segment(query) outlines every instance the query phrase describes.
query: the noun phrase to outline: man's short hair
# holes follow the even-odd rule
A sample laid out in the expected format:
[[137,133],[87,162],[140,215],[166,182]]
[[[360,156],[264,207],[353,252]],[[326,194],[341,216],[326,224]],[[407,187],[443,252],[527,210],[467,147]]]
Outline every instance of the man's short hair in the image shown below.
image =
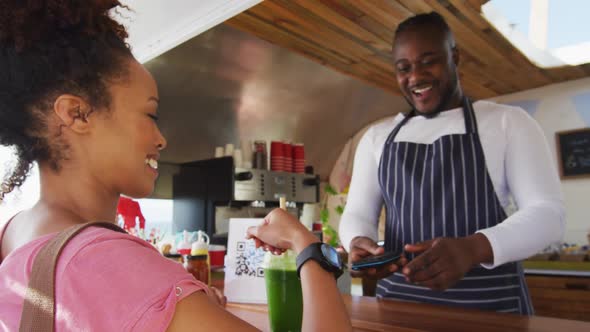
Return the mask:
[[445,20],[442,15],[434,11],[426,14],[419,14],[409,18],[400,23],[397,27],[395,32],[394,43],[398,35],[403,32],[417,28],[426,27],[426,26],[434,28],[448,38],[448,42],[450,43],[450,47],[453,48],[456,46],[452,32],[450,28]]

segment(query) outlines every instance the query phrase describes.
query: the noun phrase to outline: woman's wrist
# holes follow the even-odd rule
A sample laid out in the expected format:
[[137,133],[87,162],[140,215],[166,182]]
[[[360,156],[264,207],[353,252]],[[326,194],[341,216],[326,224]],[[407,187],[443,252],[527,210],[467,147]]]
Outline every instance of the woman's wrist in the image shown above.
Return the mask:
[[320,242],[319,238],[316,236],[311,232],[306,229],[299,232],[297,233],[292,242],[291,250],[292,249],[297,254],[298,254],[304,249],[313,243]]

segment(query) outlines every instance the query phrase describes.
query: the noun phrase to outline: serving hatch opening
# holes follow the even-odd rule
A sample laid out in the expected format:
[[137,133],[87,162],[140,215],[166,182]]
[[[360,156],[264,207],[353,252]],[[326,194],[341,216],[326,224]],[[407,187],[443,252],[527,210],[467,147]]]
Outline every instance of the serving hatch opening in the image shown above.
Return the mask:
[[590,9],[590,2],[583,0],[560,1],[552,0],[531,0],[527,1],[499,0],[490,0],[481,7],[482,15],[503,35],[530,60],[540,67],[548,68],[569,65],[574,66],[590,62],[590,38],[587,33],[590,29],[590,22],[587,18],[587,14]]

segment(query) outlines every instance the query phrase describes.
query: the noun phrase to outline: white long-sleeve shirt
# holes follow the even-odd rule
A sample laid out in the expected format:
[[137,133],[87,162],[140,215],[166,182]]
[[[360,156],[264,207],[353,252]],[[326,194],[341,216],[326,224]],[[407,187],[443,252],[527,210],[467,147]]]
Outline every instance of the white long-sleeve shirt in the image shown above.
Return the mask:
[[[510,203],[511,195],[519,210],[498,225],[477,231],[486,236],[492,247],[494,259],[493,264],[481,264],[485,267],[492,268],[505,263],[524,259],[538,252],[550,244],[562,240],[565,227],[565,210],[555,163],[551,157],[546,140],[538,124],[521,108],[484,101],[478,101],[473,104],[478,125],[479,136],[481,141],[488,171],[500,202],[505,209]],[[378,181],[378,168],[385,141],[396,125],[405,117],[401,113],[392,119],[375,125],[368,129],[359,143],[355,156],[353,173],[346,206],[339,227],[340,238],[345,248],[349,248],[351,240],[357,236],[365,236],[377,240],[378,219],[383,203],[383,198]],[[437,117],[429,119],[422,116],[415,116],[403,126],[395,138],[396,142],[402,141],[426,144],[431,144],[441,136],[466,133],[462,108],[441,112]]]

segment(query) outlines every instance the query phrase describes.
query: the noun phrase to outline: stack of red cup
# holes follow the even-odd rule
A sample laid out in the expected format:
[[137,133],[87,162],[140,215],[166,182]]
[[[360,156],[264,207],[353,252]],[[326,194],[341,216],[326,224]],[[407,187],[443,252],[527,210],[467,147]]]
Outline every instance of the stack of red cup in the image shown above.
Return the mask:
[[302,143],[292,144],[279,141],[272,141],[270,151],[271,155],[270,162],[270,167],[271,171],[279,171],[301,173],[301,174],[305,172],[305,161],[304,146]]
[[291,143],[289,143],[285,142],[284,144],[283,142],[284,152],[284,171],[287,172],[293,172],[293,148]]
[[302,143],[298,143],[293,145],[293,172],[301,174],[305,172],[305,159],[304,146]]
[[270,161],[271,171],[285,171],[285,152],[284,143],[279,141],[271,141],[271,159]]

